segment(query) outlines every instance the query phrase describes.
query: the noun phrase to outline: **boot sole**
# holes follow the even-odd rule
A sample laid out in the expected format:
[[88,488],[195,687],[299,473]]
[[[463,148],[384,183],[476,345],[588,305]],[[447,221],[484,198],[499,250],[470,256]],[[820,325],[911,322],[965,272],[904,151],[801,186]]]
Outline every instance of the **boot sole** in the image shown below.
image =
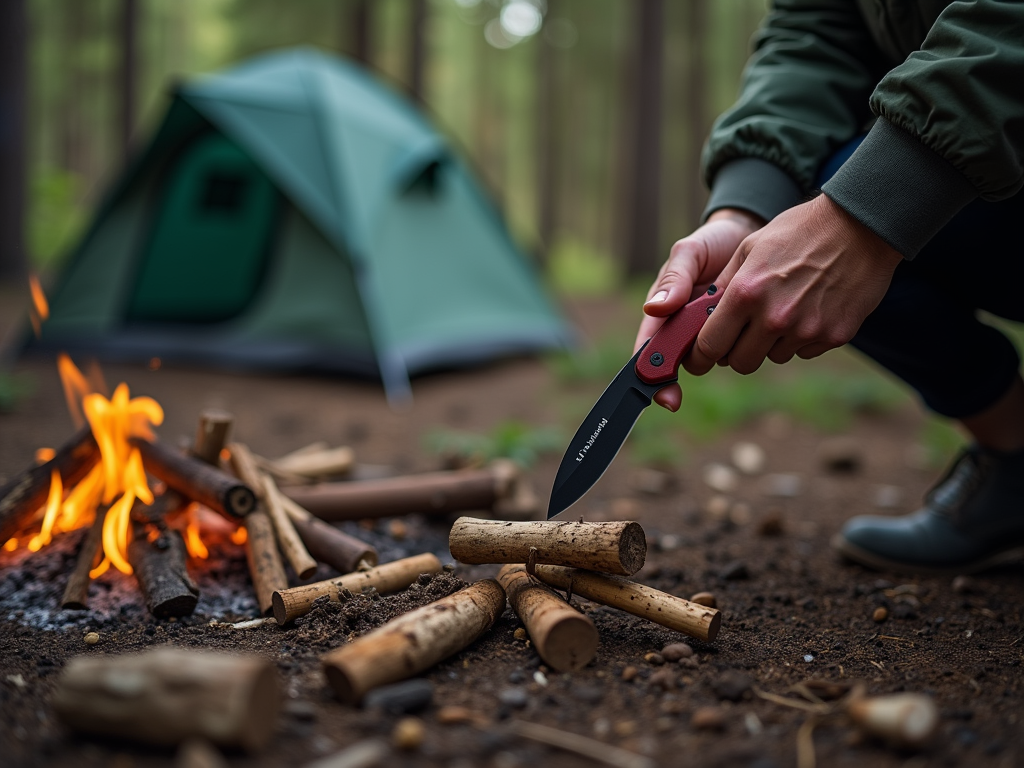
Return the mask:
[[893,560],[878,555],[852,544],[840,534],[836,534],[831,541],[832,547],[849,560],[879,570],[888,570],[900,572],[939,575],[948,575],[971,574],[1001,565],[1011,564],[1024,560],[1024,546],[1008,549],[975,561],[948,567],[939,566],[921,565]]

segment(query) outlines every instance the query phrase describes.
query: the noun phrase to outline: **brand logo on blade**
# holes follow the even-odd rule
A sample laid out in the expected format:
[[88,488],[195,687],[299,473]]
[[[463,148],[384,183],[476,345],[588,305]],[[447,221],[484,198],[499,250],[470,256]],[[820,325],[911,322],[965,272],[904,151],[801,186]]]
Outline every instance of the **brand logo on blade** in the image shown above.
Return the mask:
[[604,426],[608,425],[608,421],[606,418],[602,418],[598,424],[596,429],[579,452],[576,458],[576,462],[582,462],[586,454],[595,443]]

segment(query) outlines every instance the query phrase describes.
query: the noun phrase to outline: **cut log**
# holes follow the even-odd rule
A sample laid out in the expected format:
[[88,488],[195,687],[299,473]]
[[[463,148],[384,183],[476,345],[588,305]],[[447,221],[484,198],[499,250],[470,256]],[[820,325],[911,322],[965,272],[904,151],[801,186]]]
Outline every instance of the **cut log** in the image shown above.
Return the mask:
[[712,642],[717,637],[721,623],[721,615],[719,611],[622,578],[571,568],[548,565],[538,565],[535,570],[536,577],[548,585],[580,596],[588,600],[616,608],[702,640]]
[[180,454],[158,442],[152,442],[139,438],[130,438],[128,442],[140,450],[146,470],[189,499],[199,502],[237,522],[256,507],[256,498],[253,489],[237,479],[198,459]]
[[378,554],[374,548],[357,538],[344,533],[333,526],[315,517],[282,493],[283,505],[310,555],[318,562],[329,565],[341,573],[347,573],[357,570],[364,563],[368,568],[378,564]]
[[192,737],[204,738],[222,747],[241,747],[253,753],[265,746],[273,734],[281,697],[277,673],[273,661],[260,657],[162,647],[141,653],[110,656],[79,656],[70,660],[59,680],[52,702],[58,715],[69,726],[79,732],[128,739],[153,745],[172,746]]
[[257,510],[247,515],[244,522],[247,531],[246,550],[248,564],[261,615],[269,615],[273,608],[273,593],[287,589],[287,580],[274,534],[273,525],[266,513],[261,510]]
[[107,508],[101,507],[96,510],[96,517],[83,539],[79,551],[75,567],[69,578],[62,598],[61,607],[68,610],[84,610],[88,608],[88,591],[91,580],[89,574],[93,567],[102,544],[102,530]]
[[191,452],[193,456],[215,467],[220,467],[220,455],[226,443],[227,437],[233,423],[233,416],[225,411],[217,409],[207,409],[201,412],[195,440]]
[[365,588],[374,588],[381,594],[396,592],[410,586],[422,573],[435,574],[442,570],[442,565],[435,555],[427,553],[384,564],[368,570],[348,574],[337,578],[273,592],[273,613],[278,624],[282,625],[308,613],[314,601],[320,597],[327,596],[334,602],[339,602],[343,589],[358,594]]
[[351,470],[354,462],[354,452],[349,446],[315,451],[304,452],[299,455],[292,454],[269,462],[275,470],[284,474],[312,478],[343,474]]
[[180,534],[177,530],[162,529],[154,540],[149,540],[146,526],[134,522],[133,527],[134,537],[128,547],[128,558],[146,602],[150,615],[162,619],[192,615],[198,601],[199,590],[187,571],[187,550]]
[[598,644],[597,630],[590,618],[580,613],[555,592],[531,579],[524,564],[512,564],[503,566],[497,578],[507,595],[510,605],[523,623],[540,657],[550,666],[558,671],[572,671],[582,669],[595,657]]
[[508,496],[513,488],[517,470],[504,461],[482,469],[436,472],[390,478],[289,487],[283,491],[300,505],[322,519],[336,521],[413,514],[439,515],[465,511],[491,509],[497,501]]
[[82,480],[100,459],[100,451],[89,427],[80,430],[66,443],[58,449],[52,459],[24,470],[0,489],[0,546],[30,524],[34,515],[46,502],[54,469],[60,474],[64,488],[69,488]]
[[460,591],[394,619],[383,626],[327,654],[323,659],[325,675],[339,698],[345,703],[356,704],[372,688],[405,679],[427,669],[471,644],[493,625],[505,608],[505,593],[494,579],[479,581]]
[[468,564],[528,563],[533,552],[534,562],[575,567],[621,575],[632,575],[644,565],[646,554],[646,539],[644,531],[638,523],[621,521],[605,522],[538,521],[524,522],[496,521],[462,517],[455,521],[450,533],[449,544],[452,555],[460,562]]

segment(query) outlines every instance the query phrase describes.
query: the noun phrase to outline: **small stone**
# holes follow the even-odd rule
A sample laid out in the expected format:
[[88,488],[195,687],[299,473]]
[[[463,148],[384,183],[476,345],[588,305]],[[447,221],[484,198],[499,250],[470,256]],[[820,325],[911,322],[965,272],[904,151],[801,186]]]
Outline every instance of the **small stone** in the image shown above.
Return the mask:
[[746,579],[750,577],[749,569],[744,562],[737,560],[729,563],[720,570],[719,575],[722,579],[729,581]]
[[644,655],[644,660],[650,664],[658,666],[665,663],[665,659],[661,654],[654,652],[649,652]]
[[533,679],[536,683],[542,687],[546,687],[548,684],[548,680],[546,676],[543,671],[539,670],[534,672]]
[[651,468],[641,468],[634,471],[630,477],[630,485],[633,490],[653,496],[663,495],[669,491],[673,484],[673,477],[669,473]]
[[737,472],[729,466],[718,463],[712,463],[705,466],[703,470],[703,479],[706,485],[720,493],[730,493],[736,490],[740,481]]
[[621,675],[621,679],[625,682],[629,682],[636,678],[638,674],[638,669],[632,665],[627,665],[622,671]]
[[727,496],[720,495],[716,495],[709,498],[705,506],[706,513],[712,518],[716,520],[722,520],[726,518],[731,507],[731,503]]
[[288,716],[300,721],[307,722],[315,721],[317,714],[315,705],[311,702],[306,700],[287,700],[282,707],[282,711]]
[[749,712],[744,715],[744,725],[748,733],[752,736],[757,736],[761,734],[764,729],[761,721],[756,714],[752,712]]
[[466,707],[456,706],[445,706],[437,711],[437,722],[443,725],[448,725],[469,724],[477,721],[479,715]]
[[863,466],[863,447],[858,439],[848,436],[836,436],[824,440],[818,445],[817,454],[819,462],[823,468],[830,472],[839,473],[852,473],[858,471]]
[[715,608],[717,607],[717,600],[714,594],[710,592],[705,591],[696,593],[689,598],[689,601],[701,605],[708,607]]
[[785,529],[784,523],[784,519],[780,510],[776,509],[770,509],[759,522],[757,526],[757,532],[759,536],[770,537],[779,536],[783,534]]
[[398,541],[401,541],[406,539],[408,535],[408,527],[406,523],[399,519],[389,521],[388,526],[388,531],[391,537]]
[[743,699],[745,695],[753,687],[753,681],[747,674],[734,670],[726,670],[712,684],[712,689],[719,699],[737,702]]
[[665,552],[669,552],[674,551],[683,546],[683,538],[674,534],[663,534],[657,537],[657,546],[660,551]]
[[395,684],[381,687],[371,690],[365,697],[365,709],[370,710],[378,709],[396,715],[418,712],[429,706],[432,701],[434,693],[434,685],[427,679],[415,678]]
[[730,510],[728,517],[730,522],[738,527],[742,527],[750,524],[753,519],[753,514],[750,505],[744,502],[737,502]]
[[670,691],[675,689],[677,684],[675,673],[671,668],[664,668],[651,675],[649,682],[652,687],[660,688],[664,691]]
[[745,474],[752,475],[760,473],[764,468],[766,457],[765,451],[757,444],[750,442],[741,442],[734,445],[731,452],[732,461],[735,467]]
[[903,490],[897,486],[889,485],[881,485],[875,488],[873,502],[876,507],[883,509],[894,509],[901,506],[903,499]]
[[516,640],[522,641],[526,641],[528,638],[528,634],[523,627],[519,627],[514,631],[513,636]]
[[392,741],[396,749],[403,751],[416,751],[421,745],[426,735],[426,727],[422,720],[412,717],[406,717],[397,722],[392,733]]
[[873,611],[872,618],[876,623],[880,623],[885,621],[888,617],[888,610],[884,606],[880,606]]
[[593,722],[592,729],[594,736],[599,739],[605,739],[611,734],[611,724],[609,720],[605,718],[599,718]]
[[511,683],[516,684],[520,684],[526,682],[526,673],[522,670],[516,669],[509,675],[508,680]]
[[771,497],[792,498],[799,496],[802,490],[802,481],[800,476],[792,473],[775,473],[763,476],[761,480],[761,489],[763,494]]
[[515,709],[520,709],[525,707],[529,700],[527,692],[521,688],[508,688],[501,691],[498,697],[500,702],[506,706]]
[[678,661],[678,665],[684,668],[694,669],[698,667],[699,663],[696,657],[691,656],[682,658]]
[[969,594],[977,591],[977,583],[971,577],[964,575],[959,575],[954,578],[952,582],[952,589],[955,593],[962,594]]
[[694,711],[691,720],[691,727],[696,730],[719,731],[724,729],[726,722],[726,716],[724,711],[717,707],[700,707]]
[[665,646],[662,650],[661,654],[665,661],[672,662],[678,662],[680,659],[694,656],[692,647],[685,643],[673,643]]
[[96,632],[89,632],[85,634],[83,639],[86,644],[91,646],[97,644],[100,639],[100,635]]
[[637,723],[634,721],[628,720],[630,721],[620,721],[614,724],[613,731],[617,736],[624,738],[631,736],[637,731]]

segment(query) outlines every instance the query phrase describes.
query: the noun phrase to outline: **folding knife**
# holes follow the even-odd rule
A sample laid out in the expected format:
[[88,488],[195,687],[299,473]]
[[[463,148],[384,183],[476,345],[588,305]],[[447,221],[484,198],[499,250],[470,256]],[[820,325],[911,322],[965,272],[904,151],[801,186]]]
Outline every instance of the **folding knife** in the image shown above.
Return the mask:
[[548,519],[558,515],[577,501],[597,482],[614,459],[639,416],[660,389],[677,381],[679,364],[693,345],[700,330],[717,305],[721,295],[716,286],[710,285],[706,292],[674,313],[617,374],[581,424],[563,457],[555,478],[547,514]]

